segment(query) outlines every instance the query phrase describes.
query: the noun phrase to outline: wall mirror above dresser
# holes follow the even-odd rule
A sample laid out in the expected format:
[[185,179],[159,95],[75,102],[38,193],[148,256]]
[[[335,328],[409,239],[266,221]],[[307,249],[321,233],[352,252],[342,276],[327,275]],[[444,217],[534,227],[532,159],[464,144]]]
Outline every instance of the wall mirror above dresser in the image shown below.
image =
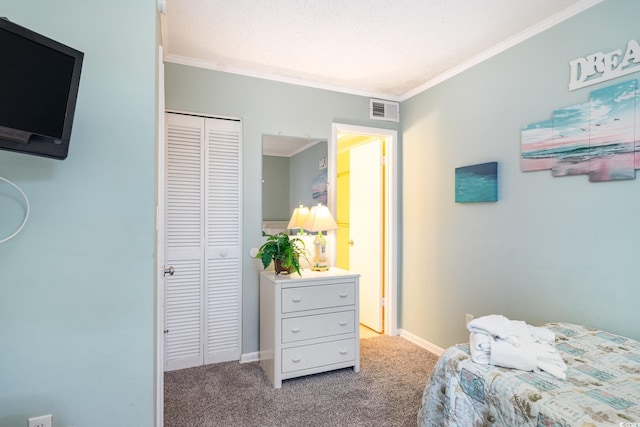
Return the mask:
[[307,207],[313,206],[319,203],[327,205],[327,163],[328,155],[327,140],[305,136],[302,137],[264,134],[262,140],[263,155],[262,160],[262,232],[269,234],[274,234],[280,231],[285,231],[293,210],[301,204]]

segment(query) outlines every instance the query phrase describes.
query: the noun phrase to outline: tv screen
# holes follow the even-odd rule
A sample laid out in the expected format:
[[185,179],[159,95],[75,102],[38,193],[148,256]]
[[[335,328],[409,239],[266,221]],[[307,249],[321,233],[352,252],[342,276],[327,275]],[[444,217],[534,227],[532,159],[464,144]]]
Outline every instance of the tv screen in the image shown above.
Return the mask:
[[8,150],[58,159],[66,159],[68,152],[83,59],[83,53],[11,22],[5,18],[0,18],[0,149]]

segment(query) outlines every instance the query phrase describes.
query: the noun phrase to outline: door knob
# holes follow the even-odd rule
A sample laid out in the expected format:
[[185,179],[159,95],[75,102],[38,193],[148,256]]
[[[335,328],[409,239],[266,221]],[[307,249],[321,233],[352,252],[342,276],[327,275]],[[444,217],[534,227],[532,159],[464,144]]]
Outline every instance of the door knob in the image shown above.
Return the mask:
[[350,246],[353,246],[354,244],[354,242],[351,238],[348,242],[349,247]]
[[170,268],[165,268],[164,271],[164,275],[166,276],[168,274],[173,277],[175,270],[173,266],[168,267]]

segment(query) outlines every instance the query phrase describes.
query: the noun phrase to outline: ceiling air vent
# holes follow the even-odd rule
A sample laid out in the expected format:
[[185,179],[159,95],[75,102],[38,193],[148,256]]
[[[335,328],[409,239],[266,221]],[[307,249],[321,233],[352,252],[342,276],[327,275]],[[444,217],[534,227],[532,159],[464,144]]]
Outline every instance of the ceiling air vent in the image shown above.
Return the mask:
[[395,102],[379,100],[375,99],[370,99],[370,119],[379,120],[383,120],[390,121],[399,122],[399,103]]

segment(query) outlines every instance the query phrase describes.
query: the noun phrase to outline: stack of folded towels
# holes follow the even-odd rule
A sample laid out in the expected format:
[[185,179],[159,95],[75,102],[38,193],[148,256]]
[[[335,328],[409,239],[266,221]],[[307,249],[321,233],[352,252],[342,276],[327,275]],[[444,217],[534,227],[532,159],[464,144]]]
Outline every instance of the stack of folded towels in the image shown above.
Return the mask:
[[470,348],[472,360],[477,363],[517,369],[527,371],[544,371],[560,379],[565,379],[567,367],[554,345],[556,335],[548,329],[529,325],[522,321],[513,321],[501,315],[489,315],[474,319],[468,323],[467,327],[470,333]]

